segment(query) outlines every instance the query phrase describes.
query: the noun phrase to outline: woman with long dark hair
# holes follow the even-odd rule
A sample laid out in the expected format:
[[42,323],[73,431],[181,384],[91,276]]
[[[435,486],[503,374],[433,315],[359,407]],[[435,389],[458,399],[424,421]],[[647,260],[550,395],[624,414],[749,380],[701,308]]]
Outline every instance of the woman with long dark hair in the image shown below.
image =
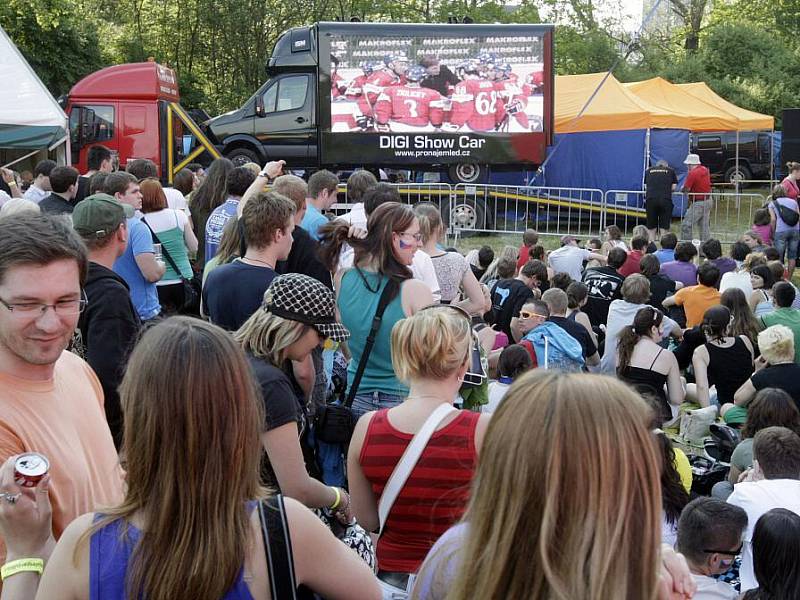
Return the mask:
[[755,526],[752,541],[754,571],[759,584],[758,588],[747,591],[742,600],[784,600],[800,598],[800,516],[787,509],[775,508],[761,516]]
[[195,269],[201,271],[205,263],[205,237],[206,223],[212,211],[222,204],[228,197],[227,179],[228,175],[234,168],[233,162],[225,158],[218,158],[213,161],[206,172],[206,176],[202,184],[192,193],[191,207],[192,217],[199,244],[196,257]]
[[342,322],[352,334],[348,344],[352,357],[348,370],[348,385],[352,386],[381,297],[387,286],[389,303],[386,307],[352,405],[354,415],[359,416],[368,411],[397,406],[409,390],[395,375],[390,349],[390,334],[394,324],[434,301],[430,288],[422,282],[413,279],[410,267],[414,254],[423,245],[418,221],[411,207],[395,202],[386,202],[377,207],[369,216],[368,233],[363,239],[348,237],[351,224],[338,220],[323,226],[320,231],[322,245],[321,256],[330,269],[334,271],[342,246],[346,242],[354,248],[354,267],[336,274],[337,305]]
[[673,418],[673,406],[676,410],[685,397],[677,361],[673,354],[661,346],[663,314],[658,309],[648,306],[641,309],[635,314],[632,325],[624,327],[620,334],[617,349],[617,373],[619,378],[633,386],[641,393],[656,397],[660,408],[659,416],[662,422]]
[[733,336],[728,333],[731,322],[731,312],[726,306],[718,305],[708,309],[704,314],[701,329],[706,341],[693,352],[692,363],[695,376],[697,401],[703,408],[710,405],[710,386],[716,386],[716,403],[720,406],[727,403],[732,403],[734,394],[744,382],[748,380],[754,369],[754,352],[752,343],[745,335]]
[[760,328],[746,297],[745,293],[739,288],[729,288],[722,293],[720,303],[729,309],[732,319],[728,329],[728,333],[733,336],[744,336],[749,339],[754,349],[756,357],[758,355],[757,338]]
[[[259,483],[260,436],[264,415],[246,356],[226,331],[198,319],[176,316],[147,329],[130,357],[120,393],[126,426],[123,444],[127,489],[122,504],[84,515],[69,524],[52,553],[47,494],[19,488],[13,481],[13,458],[2,467],[2,492],[19,495],[14,503],[5,502],[0,513],[0,525],[10,556],[45,559],[48,563],[40,582],[36,573],[19,573],[5,580],[2,596],[29,600],[39,584],[38,599],[125,600],[129,598],[215,600],[277,600],[286,596],[274,592],[295,580],[327,598],[376,600],[381,597],[376,579],[356,554],[339,542],[314,514],[292,499],[269,496]],[[263,514],[271,535],[263,535],[259,512]],[[286,564],[274,559],[276,551],[288,552]],[[42,550],[33,549],[41,539]]]

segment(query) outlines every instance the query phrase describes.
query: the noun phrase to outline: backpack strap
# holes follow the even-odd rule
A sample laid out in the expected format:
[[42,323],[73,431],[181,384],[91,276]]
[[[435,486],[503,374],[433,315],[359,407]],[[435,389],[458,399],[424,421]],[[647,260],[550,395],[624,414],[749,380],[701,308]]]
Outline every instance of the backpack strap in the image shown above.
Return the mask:
[[276,599],[297,600],[297,588],[294,570],[293,556],[282,495],[278,494],[260,502],[257,506],[267,560],[269,581],[271,598]]

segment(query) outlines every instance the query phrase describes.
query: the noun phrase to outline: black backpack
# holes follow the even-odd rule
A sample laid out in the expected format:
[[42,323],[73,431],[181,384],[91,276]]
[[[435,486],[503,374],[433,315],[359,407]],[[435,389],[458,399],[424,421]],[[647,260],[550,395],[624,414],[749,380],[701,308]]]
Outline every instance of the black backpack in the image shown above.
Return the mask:
[[780,216],[781,220],[788,226],[793,227],[800,222],[800,213],[797,212],[788,207],[781,204],[777,200],[773,200],[773,205]]

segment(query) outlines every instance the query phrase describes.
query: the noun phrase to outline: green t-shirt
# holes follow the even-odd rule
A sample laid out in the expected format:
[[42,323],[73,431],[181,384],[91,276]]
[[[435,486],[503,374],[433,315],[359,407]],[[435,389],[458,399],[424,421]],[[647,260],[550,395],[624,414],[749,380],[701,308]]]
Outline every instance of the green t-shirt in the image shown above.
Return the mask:
[[793,332],[795,341],[794,347],[795,351],[795,363],[800,363],[800,310],[788,307],[786,308],[779,308],[768,314],[761,316],[760,319],[765,328],[778,324],[786,326]]

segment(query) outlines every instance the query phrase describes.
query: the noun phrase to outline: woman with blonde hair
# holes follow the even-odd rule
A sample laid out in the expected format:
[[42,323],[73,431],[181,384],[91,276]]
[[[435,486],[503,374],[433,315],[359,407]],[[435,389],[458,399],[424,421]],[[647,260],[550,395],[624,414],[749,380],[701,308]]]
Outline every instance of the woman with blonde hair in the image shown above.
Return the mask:
[[[338,541],[312,513],[291,499],[268,495],[258,481],[259,437],[264,417],[247,360],[232,338],[220,328],[196,319],[174,316],[147,330],[131,355],[120,391],[125,420],[124,449],[127,490],[123,504],[79,517],[67,527],[51,555],[48,494],[18,487],[13,481],[13,457],[3,465],[0,478],[4,492],[18,494],[14,504],[6,502],[0,512],[0,527],[10,555],[44,559],[48,563],[40,582],[37,573],[21,572],[5,579],[2,597],[23,599],[36,598],[124,600],[141,597],[156,600],[187,598],[202,600],[277,600],[301,583],[327,598],[377,600],[380,596],[377,581],[359,557]],[[285,550],[291,544],[285,563],[275,559],[275,552]],[[35,550],[35,539],[44,542],[41,550]],[[271,533],[262,535],[262,523]]]
[[483,276],[481,277],[480,282],[485,284],[491,288],[494,283],[498,280],[498,275],[497,271],[498,263],[503,259],[511,260],[516,265],[518,257],[518,250],[516,247],[509,245],[505,245],[501,251],[495,255],[495,258],[489,266]]
[[[354,517],[368,530],[383,529],[377,543],[378,576],[384,583],[406,591],[426,554],[438,537],[460,518],[468,499],[470,483],[490,415],[458,410],[452,407],[469,365],[472,352],[473,337],[470,317],[454,306],[433,305],[394,325],[391,338],[392,356],[399,379],[409,384],[409,394],[399,406],[365,414],[358,422],[348,451],[348,473]],[[379,502],[390,477],[413,438],[430,418],[435,419],[441,414],[440,420],[383,523],[379,520]]]
[[[434,205],[422,203],[415,206],[414,211],[418,219],[423,243],[421,250],[428,255],[432,260],[441,295],[441,303],[448,304],[455,302],[466,311],[471,314],[483,306],[483,294],[478,281],[470,268],[466,259],[459,253],[440,250],[437,245],[442,239],[444,235],[444,228],[440,212]],[[457,302],[463,291],[464,300]]]
[[790,395],[800,409],[800,365],[795,363],[795,343],[793,331],[784,325],[773,325],[759,333],[757,341],[761,355],[755,362],[755,371],[750,378],[743,383],[735,393],[732,404],[723,405],[720,412],[727,423],[745,423],[747,415],[747,407],[758,391],[767,387],[782,389]]
[[418,600],[522,599],[550,599],[577,600],[690,598],[694,588],[685,569],[673,582],[667,577],[660,580],[660,529],[661,525],[660,458],[649,427],[651,412],[645,402],[626,385],[607,377],[585,374],[567,374],[540,370],[527,373],[513,384],[489,425],[464,522],[450,529],[431,551],[420,572],[412,597]]
[[314,456],[313,446],[308,439],[309,416],[306,395],[298,382],[293,366],[301,366],[315,348],[323,344],[332,348],[349,337],[347,329],[336,321],[334,293],[318,280],[305,275],[293,273],[274,278],[265,294],[263,303],[234,335],[246,352],[255,377],[259,385],[266,418],[261,438],[266,456],[262,469],[264,480],[271,487],[311,508],[328,508],[339,513],[342,521],[348,524],[351,518],[349,497],[345,489],[323,485]]

